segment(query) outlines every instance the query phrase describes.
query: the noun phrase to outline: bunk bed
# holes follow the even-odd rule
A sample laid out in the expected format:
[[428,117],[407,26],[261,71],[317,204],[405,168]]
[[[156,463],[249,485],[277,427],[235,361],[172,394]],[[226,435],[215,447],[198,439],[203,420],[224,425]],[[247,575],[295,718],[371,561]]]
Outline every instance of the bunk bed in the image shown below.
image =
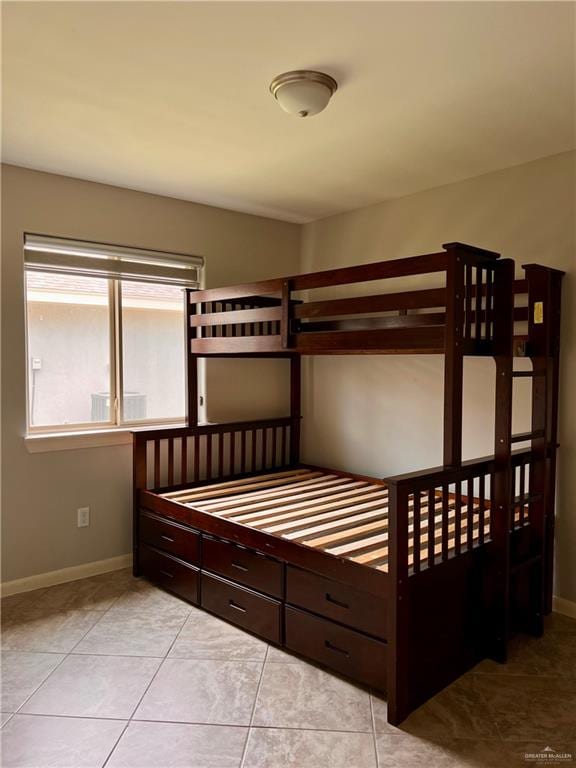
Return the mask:
[[[516,280],[514,262],[489,251],[453,242],[438,253],[216,289],[187,292],[188,427],[134,432],[134,571],[195,604],[273,643],[386,695],[389,723],[398,725],[413,710],[484,657],[504,662],[510,633],[520,630],[539,635],[543,630],[543,616],[551,610],[556,459],[561,272],[538,265],[524,265],[524,277]],[[300,461],[301,356],[320,354],[424,354],[444,355],[444,449],[442,466],[383,479],[308,465]],[[221,424],[198,424],[198,359],[202,357],[281,357],[290,360],[290,414],[283,418]],[[496,390],[493,455],[462,462],[463,357],[484,355],[495,360]],[[532,381],[532,425],[529,433],[511,434],[513,381],[521,376]],[[432,279],[434,286],[399,292],[386,291],[388,278]],[[376,281],[381,293],[358,294],[360,284]],[[514,370],[516,357],[530,358],[532,369]]]

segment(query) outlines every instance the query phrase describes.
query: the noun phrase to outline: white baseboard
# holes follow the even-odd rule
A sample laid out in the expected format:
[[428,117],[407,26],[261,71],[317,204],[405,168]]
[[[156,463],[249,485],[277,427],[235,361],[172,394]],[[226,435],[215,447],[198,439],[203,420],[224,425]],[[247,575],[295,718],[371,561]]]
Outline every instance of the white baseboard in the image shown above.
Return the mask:
[[576,619],[576,603],[559,597],[553,597],[553,610],[556,612],[567,616]]
[[72,581],[125,568],[132,566],[132,554],[128,554],[75,566],[5,582],[0,585],[0,594],[4,597]]

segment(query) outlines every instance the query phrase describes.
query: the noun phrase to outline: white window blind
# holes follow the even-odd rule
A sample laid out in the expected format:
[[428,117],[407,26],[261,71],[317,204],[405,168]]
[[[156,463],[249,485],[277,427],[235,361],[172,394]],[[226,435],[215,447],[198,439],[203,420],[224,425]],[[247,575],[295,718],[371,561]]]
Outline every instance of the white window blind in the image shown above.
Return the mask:
[[109,245],[27,234],[25,238],[24,248],[26,269],[63,274],[117,279],[170,284],[194,288],[200,287],[200,271],[204,262],[202,257]]

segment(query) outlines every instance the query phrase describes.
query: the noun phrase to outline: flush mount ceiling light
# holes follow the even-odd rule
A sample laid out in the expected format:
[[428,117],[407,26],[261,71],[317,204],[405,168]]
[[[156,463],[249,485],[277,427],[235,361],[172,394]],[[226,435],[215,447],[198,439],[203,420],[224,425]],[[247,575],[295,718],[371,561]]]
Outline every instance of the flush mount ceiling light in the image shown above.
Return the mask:
[[274,78],[270,86],[270,90],[282,109],[288,113],[301,117],[313,116],[324,110],[338,86],[337,82],[330,76],[321,72],[305,70],[297,70],[281,74]]

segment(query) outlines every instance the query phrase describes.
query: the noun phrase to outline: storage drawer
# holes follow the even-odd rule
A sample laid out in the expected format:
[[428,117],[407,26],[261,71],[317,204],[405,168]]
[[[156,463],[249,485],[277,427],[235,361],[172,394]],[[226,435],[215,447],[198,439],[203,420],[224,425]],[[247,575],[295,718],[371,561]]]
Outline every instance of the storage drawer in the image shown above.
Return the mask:
[[272,642],[280,644],[281,639],[280,627],[281,623],[281,606],[279,602],[258,594],[220,578],[202,572],[202,593],[201,603],[204,608]]
[[286,647],[357,681],[371,686],[382,691],[386,691],[386,666],[387,648],[386,644],[329,621],[286,606],[285,611],[285,643]]
[[183,526],[173,523],[149,513],[141,511],[139,522],[139,538],[144,543],[174,555],[190,563],[200,565],[200,535],[196,532]]
[[307,571],[287,565],[286,584],[286,602],[301,607],[369,634],[385,639],[387,635],[387,601],[367,593]]
[[139,545],[139,556],[140,568],[142,575],[164,588],[180,596],[191,603],[198,603],[199,575],[199,570],[171,556],[145,545]]
[[282,598],[282,564],[268,557],[230,543],[205,536],[203,536],[203,552],[202,567],[252,588],[278,598]]

